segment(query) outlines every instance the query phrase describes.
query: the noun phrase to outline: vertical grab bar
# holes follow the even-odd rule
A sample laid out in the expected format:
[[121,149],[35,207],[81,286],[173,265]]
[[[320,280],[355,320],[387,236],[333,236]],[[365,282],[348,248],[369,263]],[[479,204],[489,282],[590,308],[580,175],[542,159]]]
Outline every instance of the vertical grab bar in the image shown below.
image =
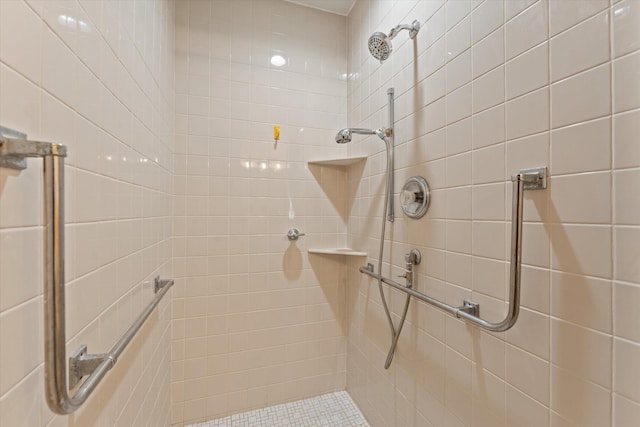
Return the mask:
[[459,309],[455,314],[458,318],[462,318],[481,327],[486,330],[493,332],[503,332],[511,328],[516,322],[519,315],[521,286],[522,242],[524,189],[541,189],[546,188],[546,169],[539,168],[531,170],[524,170],[512,177],[513,184],[512,193],[512,208],[511,243],[509,300],[507,314],[501,322],[489,322],[474,315],[472,310]]
[[[162,280],[155,278],[155,296],[135,321],[106,354],[87,354],[87,348],[83,344],[67,361],[66,348],[65,270],[64,249],[65,226],[64,209],[64,159],[67,154],[66,146],[59,144],[27,140],[26,135],[0,126],[0,166],[21,170],[27,168],[26,157],[43,157],[44,222],[44,264],[45,284],[44,288],[45,352],[45,396],[50,409],[57,414],[65,415],[74,412],[86,401],[106,374],[115,364],[118,358],[174,283],[172,279]],[[67,387],[68,379],[70,389],[75,388],[87,374],[87,378],[71,397]],[[67,366],[69,362],[69,378],[67,379]]]
[[58,413],[69,413],[82,403],[74,404],[70,402],[66,387],[66,332],[64,258],[63,248],[65,244],[64,237],[64,157],[58,156],[45,156],[43,160],[45,216],[44,232],[45,236],[45,290],[44,295],[45,319],[45,392],[48,405]]
[[[64,155],[51,154],[43,157],[43,161],[45,216],[44,232],[45,238],[45,290],[44,295],[45,319],[45,395],[49,407],[58,414],[69,414],[80,408],[115,362],[109,358],[107,364],[101,363],[93,374],[73,396],[69,396],[67,388],[66,325],[65,270],[64,250],[65,246],[64,175],[64,160]],[[52,144],[53,152],[63,146]]]

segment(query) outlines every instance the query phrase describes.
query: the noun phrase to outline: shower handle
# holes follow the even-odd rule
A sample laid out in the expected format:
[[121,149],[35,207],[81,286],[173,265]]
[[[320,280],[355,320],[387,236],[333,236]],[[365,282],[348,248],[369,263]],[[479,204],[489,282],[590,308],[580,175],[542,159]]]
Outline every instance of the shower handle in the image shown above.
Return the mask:
[[420,264],[421,260],[421,252],[417,249],[412,249],[409,253],[405,254],[405,274],[397,276],[406,279],[406,288],[412,288],[414,280],[414,266]]
[[287,232],[287,236],[288,240],[293,241],[299,240],[298,239],[299,237],[307,235],[304,233],[300,233],[298,229],[294,228],[292,228]]

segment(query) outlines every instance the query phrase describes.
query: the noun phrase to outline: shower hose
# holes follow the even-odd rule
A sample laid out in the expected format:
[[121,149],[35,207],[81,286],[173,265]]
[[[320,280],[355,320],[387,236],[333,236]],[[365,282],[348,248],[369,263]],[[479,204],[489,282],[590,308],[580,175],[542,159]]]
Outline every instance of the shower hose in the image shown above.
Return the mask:
[[382,303],[392,335],[391,345],[388,352],[384,367],[388,369],[392,362],[395,352],[400,334],[404,325],[410,303],[411,296],[407,295],[398,327],[396,328],[393,322],[383,289],[382,276],[382,265],[386,227],[387,215],[390,203],[389,199],[391,192],[390,184],[391,180],[389,178],[392,171],[392,165],[393,161],[392,152],[387,146],[387,159],[386,172],[387,180],[385,188],[385,201],[382,214],[382,220],[379,251],[378,266],[378,286]]

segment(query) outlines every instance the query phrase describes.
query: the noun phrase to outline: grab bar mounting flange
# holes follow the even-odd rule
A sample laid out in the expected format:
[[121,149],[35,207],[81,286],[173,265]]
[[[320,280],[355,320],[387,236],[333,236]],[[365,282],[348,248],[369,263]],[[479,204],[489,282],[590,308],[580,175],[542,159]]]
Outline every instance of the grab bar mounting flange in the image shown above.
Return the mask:
[[90,375],[107,359],[111,359],[112,365],[116,363],[109,354],[88,354],[88,350],[87,346],[83,344],[69,357],[69,376],[68,380],[69,384],[69,389],[72,389],[78,385],[83,377]]
[[172,283],[173,279],[160,279],[160,276],[156,276],[154,280],[154,293],[158,294],[157,293],[162,290],[165,286],[169,285],[169,287]]
[[66,146],[54,143],[28,140],[26,134],[6,127],[0,126],[0,167],[22,170],[27,168],[26,158],[31,157],[40,157],[53,156],[66,157],[67,153]]
[[[539,190],[547,188],[547,167],[538,167],[534,168],[525,169],[521,170],[519,174],[522,178],[524,190]],[[518,176],[512,176],[512,181],[516,180]]]
[[4,153],[7,148],[6,142],[11,141],[7,138],[14,139],[25,140],[28,136],[23,133],[6,127],[0,126],[0,167],[2,167],[20,170],[26,169],[27,165],[26,159],[22,156],[18,156],[13,154]]
[[480,317],[480,304],[469,300],[463,300],[463,305],[456,308],[456,317],[460,318],[459,313],[463,312],[476,317]]

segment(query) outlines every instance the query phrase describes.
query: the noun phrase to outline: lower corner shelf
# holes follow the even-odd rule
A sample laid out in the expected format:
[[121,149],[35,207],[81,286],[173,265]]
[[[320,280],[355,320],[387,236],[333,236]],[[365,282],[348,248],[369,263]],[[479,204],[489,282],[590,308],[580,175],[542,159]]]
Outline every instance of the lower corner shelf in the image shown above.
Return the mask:
[[311,248],[313,249],[308,249],[308,253],[320,254],[331,255],[336,255],[357,256],[367,256],[366,252],[357,251],[353,249],[349,248],[329,248],[325,249]]

